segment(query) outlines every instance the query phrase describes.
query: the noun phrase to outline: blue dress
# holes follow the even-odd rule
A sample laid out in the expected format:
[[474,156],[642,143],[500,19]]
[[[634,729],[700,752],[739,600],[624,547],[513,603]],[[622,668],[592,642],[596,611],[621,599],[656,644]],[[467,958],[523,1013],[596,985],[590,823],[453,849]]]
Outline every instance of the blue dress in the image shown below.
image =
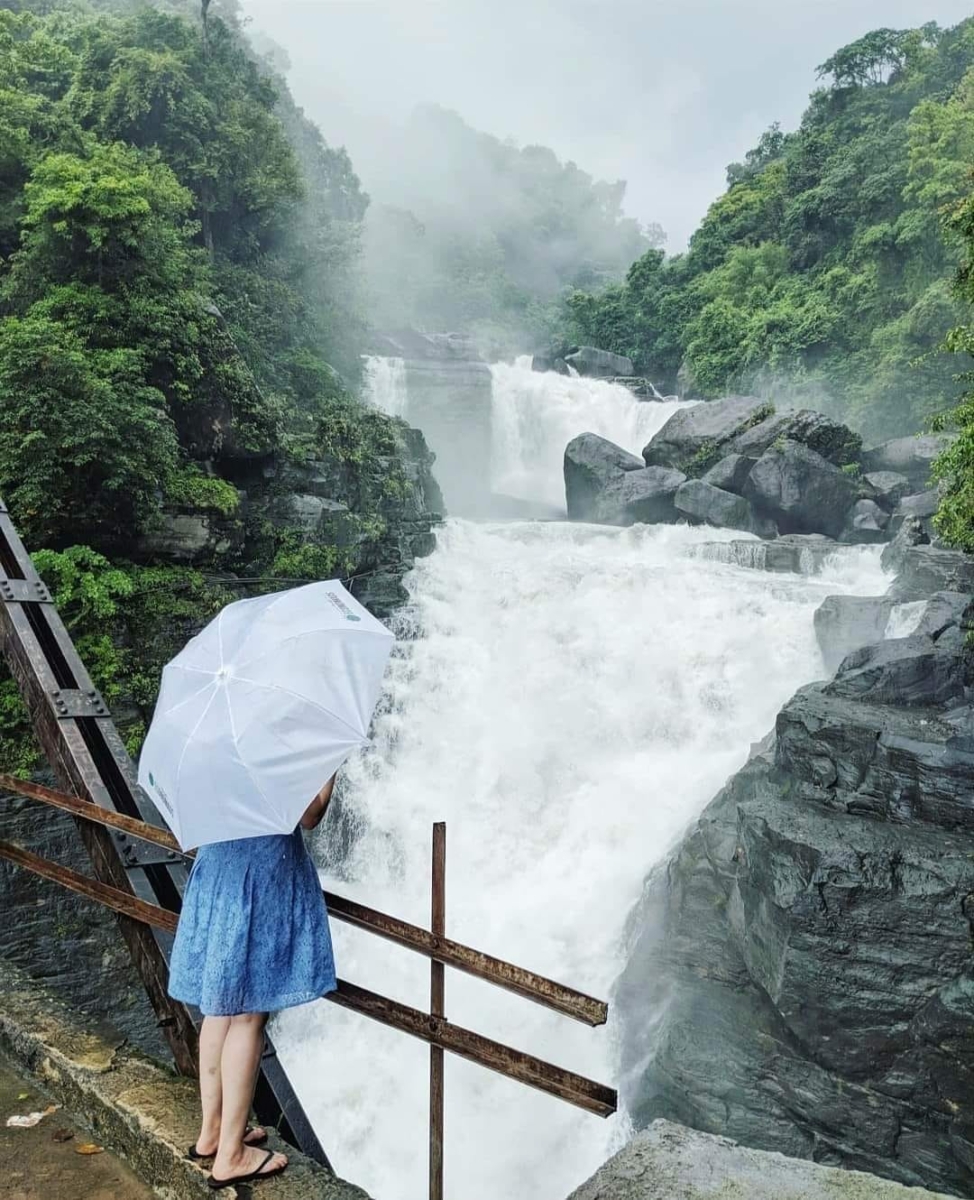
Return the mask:
[[336,988],[335,968],[326,908],[318,876],[299,828],[289,835],[271,835],[203,845],[199,850],[187,884],[171,957],[169,993],[173,998],[197,1007],[204,1015],[223,1016],[254,1012],[271,1012],[311,1001]]

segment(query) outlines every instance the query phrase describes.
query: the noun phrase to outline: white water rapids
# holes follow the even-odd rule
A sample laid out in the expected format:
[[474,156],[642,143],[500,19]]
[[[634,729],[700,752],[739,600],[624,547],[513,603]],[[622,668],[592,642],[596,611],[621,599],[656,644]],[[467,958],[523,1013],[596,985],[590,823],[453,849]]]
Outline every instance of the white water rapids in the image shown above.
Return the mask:
[[[402,617],[404,639],[394,659],[372,749],[346,767],[342,809],[353,835],[341,846],[337,813],[320,830],[317,847],[328,885],[380,909],[428,927],[431,823],[448,822],[447,931],[450,936],[606,999],[625,961],[624,926],[647,873],[772,725],[776,712],[798,686],[824,673],[813,633],[812,613],[827,593],[877,594],[886,588],[876,549],[842,551],[820,576],[772,575],[690,555],[701,543],[730,539],[714,530],[669,526],[615,530],[557,522],[481,523],[451,520],[439,532],[437,549],[406,580],[412,603]],[[336,1169],[381,1200],[413,1200],[425,1191],[429,1050],[406,1036],[321,1002],[285,1013],[275,1022],[279,1050]],[[605,1121],[446,1055],[446,1190],[462,1200],[561,1200],[596,1168],[627,1134],[625,1115]],[[531,373],[517,366],[494,368],[495,477],[531,496],[553,500],[566,440],[593,427],[637,452],[672,409],[638,402],[610,385]],[[609,1084],[620,1077],[614,1024],[595,1031],[448,970],[447,1013],[457,1023]],[[346,979],[424,1009],[429,997],[428,961],[333,922],[339,973]]]

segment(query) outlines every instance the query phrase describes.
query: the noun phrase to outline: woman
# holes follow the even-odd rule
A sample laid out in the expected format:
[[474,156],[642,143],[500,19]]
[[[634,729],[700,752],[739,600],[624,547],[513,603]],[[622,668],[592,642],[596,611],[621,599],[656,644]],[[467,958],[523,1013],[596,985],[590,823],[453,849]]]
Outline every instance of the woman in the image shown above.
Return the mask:
[[199,1044],[202,1121],[199,1137],[188,1153],[193,1159],[215,1158],[208,1186],[215,1189],[278,1174],[287,1167],[287,1156],[260,1148],[268,1138],[263,1128],[247,1128],[264,1041],[264,1028],[270,1012],[307,1003],[336,988],[336,977],[327,914],[317,872],[305,847],[300,829],[312,830],[322,821],[336,783],[333,776],[312,801],[293,834],[264,836],[203,845],[198,852],[185,893],[171,959],[169,993],[173,998],[198,1007],[203,1015]]

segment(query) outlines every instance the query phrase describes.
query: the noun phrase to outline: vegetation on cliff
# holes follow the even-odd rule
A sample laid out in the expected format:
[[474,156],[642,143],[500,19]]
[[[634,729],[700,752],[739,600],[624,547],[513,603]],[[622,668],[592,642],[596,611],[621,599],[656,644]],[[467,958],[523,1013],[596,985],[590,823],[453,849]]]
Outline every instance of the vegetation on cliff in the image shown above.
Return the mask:
[[[0,491],[59,601],[99,686],[127,717],[133,744],[152,705],[160,667],[197,623],[237,594],[221,581],[234,573],[273,587],[276,581],[374,569],[401,556],[392,525],[416,507],[414,467],[425,455],[403,425],[363,408],[353,395],[366,328],[355,302],[361,223],[368,203],[344,151],[331,149],[241,35],[234,0],[213,4],[204,25],[198,4],[28,0],[0,9]],[[34,760],[23,712],[10,679],[0,682],[0,765],[28,769]],[[303,522],[288,497],[301,489],[313,494]],[[172,553],[187,529],[196,543]],[[323,487],[331,507],[314,508]]]

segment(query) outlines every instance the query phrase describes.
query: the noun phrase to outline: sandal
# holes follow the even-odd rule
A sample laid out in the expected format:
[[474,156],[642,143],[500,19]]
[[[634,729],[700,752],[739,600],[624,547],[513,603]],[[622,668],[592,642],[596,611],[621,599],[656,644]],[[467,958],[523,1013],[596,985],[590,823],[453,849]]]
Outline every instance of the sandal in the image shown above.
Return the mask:
[[287,1162],[268,1171],[263,1169],[274,1156],[276,1152],[272,1150],[268,1150],[264,1158],[257,1169],[249,1173],[225,1179],[219,1179],[211,1174],[207,1181],[208,1187],[213,1190],[217,1190],[264,1178],[270,1178],[283,1172],[289,1166]]
[[[243,1139],[245,1145],[258,1147],[267,1143],[268,1135],[266,1131],[262,1131],[261,1136],[254,1138],[252,1136],[257,1130],[253,1127],[248,1127],[245,1132]],[[202,1154],[198,1152],[196,1142],[188,1148],[186,1157],[193,1161],[204,1161],[214,1157],[215,1152],[208,1154]]]

